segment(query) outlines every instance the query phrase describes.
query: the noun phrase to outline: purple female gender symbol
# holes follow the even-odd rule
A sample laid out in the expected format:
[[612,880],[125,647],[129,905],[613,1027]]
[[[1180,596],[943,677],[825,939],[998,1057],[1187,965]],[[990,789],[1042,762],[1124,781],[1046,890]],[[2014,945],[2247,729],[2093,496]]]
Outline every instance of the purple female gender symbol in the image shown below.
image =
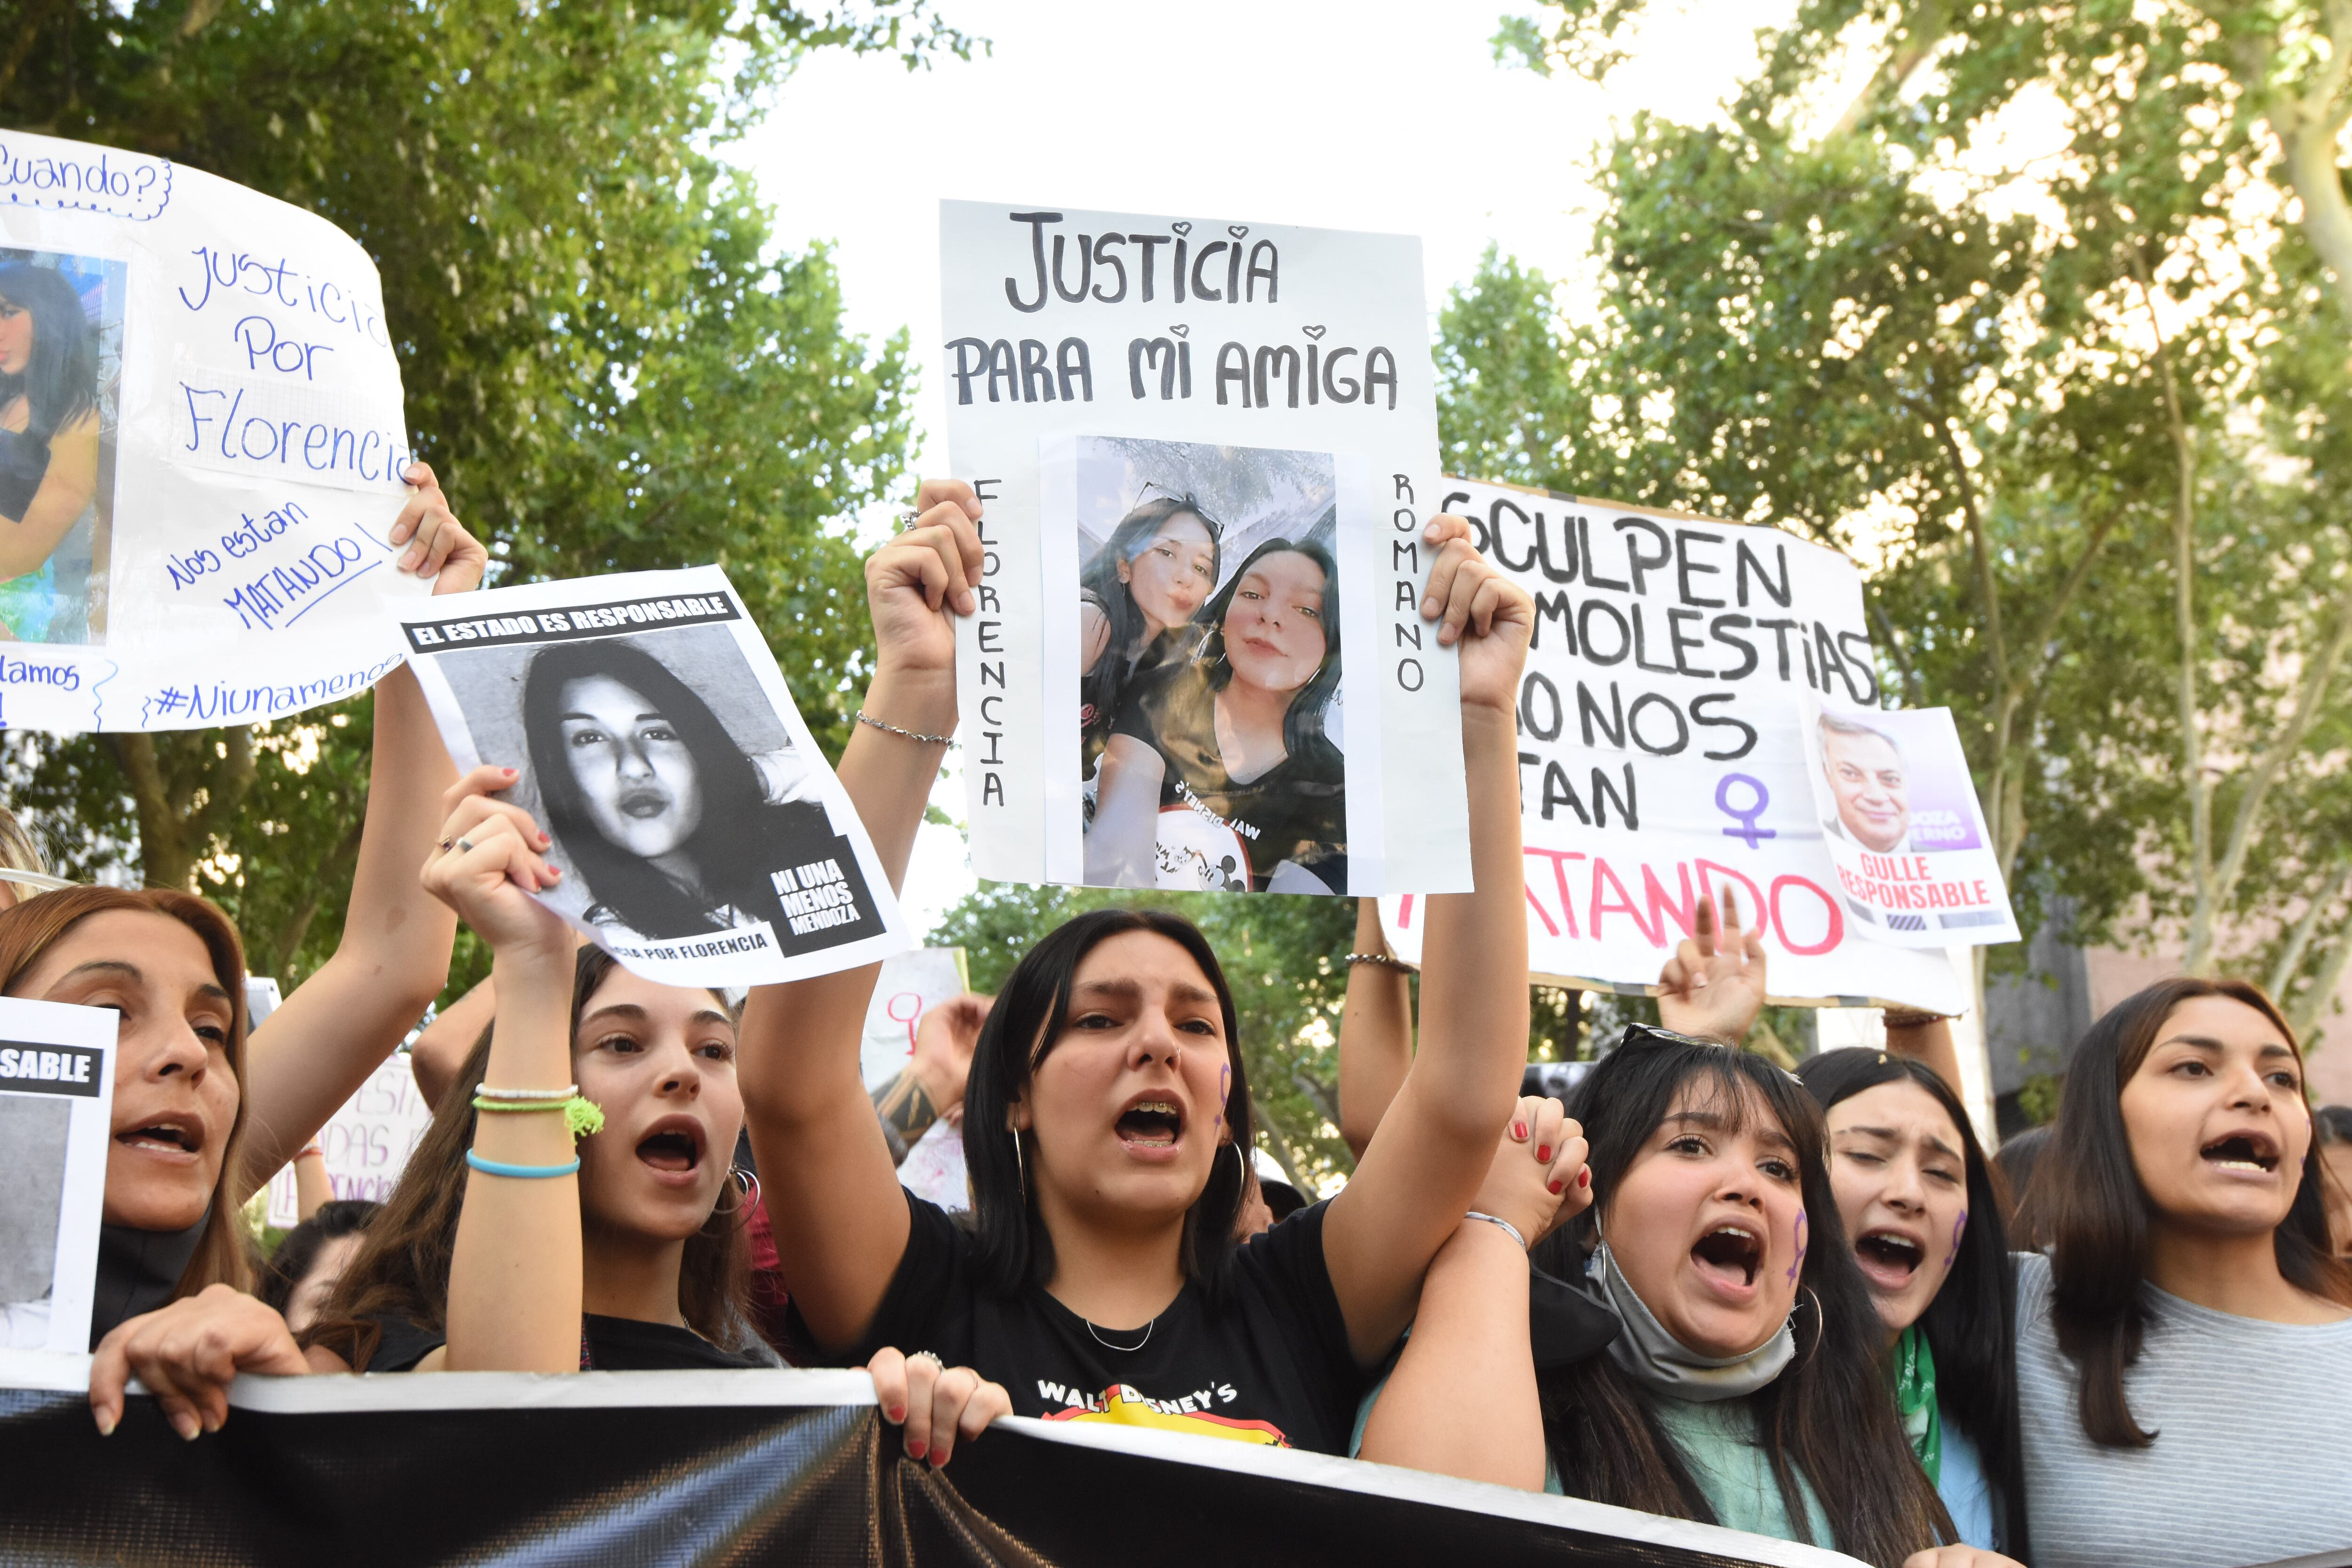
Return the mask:
[[1967,1210],[1962,1210],[1953,1227],[1948,1253],[1942,1264],[1948,1271],[1956,1260],[1958,1247],[1968,1223],[1969,1215]]
[[1801,1208],[1796,1217],[1794,1226],[1795,1258],[1786,1273],[1786,1279],[1792,1284],[1796,1281],[1808,1250],[1809,1215]]
[[[1719,782],[1714,797],[1718,809],[1742,825],[1722,829],[1723,835],[1743,839],[1752,850],[1763,840],[1777,837],[1776,830],[1759,828],[1757,825],[1770,799],[1769,792],[1761,781],[1744,773],[1727,773]],[[1734,784],[1745,784],[1752,793],[1752,802],[1745,807],[1735,806],[1731,800],[1731,789]]]

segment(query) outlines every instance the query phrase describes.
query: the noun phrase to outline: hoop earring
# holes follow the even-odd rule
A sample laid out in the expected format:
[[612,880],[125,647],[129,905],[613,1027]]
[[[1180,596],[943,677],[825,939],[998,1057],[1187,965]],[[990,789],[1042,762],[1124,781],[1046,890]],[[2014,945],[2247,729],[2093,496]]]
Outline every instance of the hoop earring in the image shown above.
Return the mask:
[[1808,1365],[1811,1356],[1817,1352],[1819,1346],[1825,1335],[1826,1322],[1817,1296],[1811,1287],[1801,1287],[1801,1293],[1811,1300],[1816,1321],[1816,1332],[1814,1343],[1805,1352],[1805,1362]]
[[1011,1131],[1016,1163],[1016,1180],[1021,1197],[1024,1205],[1026,1198],[1025,1181],[1025,1169],[1023,1160],[1020,1131],[1017,1128]]
[[1237,1175],[1243,1190],[1246,1189],[1249,1172],[1249,1161],[1243,1154],[1239,1144],[1236,1141],[1229,1144],[1236,1155],[1238,1171]]

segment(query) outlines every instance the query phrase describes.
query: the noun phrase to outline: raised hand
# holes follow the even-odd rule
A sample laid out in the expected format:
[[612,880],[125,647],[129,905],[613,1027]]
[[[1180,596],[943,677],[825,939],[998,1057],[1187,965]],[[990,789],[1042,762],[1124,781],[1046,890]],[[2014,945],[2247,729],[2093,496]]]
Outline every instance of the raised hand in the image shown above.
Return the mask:
[[510,787],[519,776],[513,768],[483,766],[465,775],[444,796],[447,814],[440,837],[421,871],[424,888],[450,907],[500,956],[509,952],[545,958],[569,964],[574,948],[571,929],[562,917],[529,895],[555,888],[563,873],[541,858],[552,840],[521,807],[491,796]]
[[955,655],[954,616],[976,612],[984,556],[977,525],[984,509],[964,481],[933,479],[920,485],[913,523],[875,552],[866,563],[869,609],[877,638],[878,671],[952,673]]
[[488,563],[487,549],[457,520],[429,464],[415,461],[403,473],[411,490],[388,538],[391,545],[411,544],[398,561],[398,569],[433,581],[435,596],[470,591],[479,586]]
[[89,1398],[100,1434],[110,1436],[123,1415],[126,1382],[134,1375],[155,1398],[166,1420],[182,1438],[192,1441],[203,1431],[217,1431],[228,1416],[227,1386],[240,1372],[300,1375],[310,1370],[279,1314],[262,1302],[225,1284],[213,1284],[198,1294],[121,1322],[105,1337],[93,1355]]
[[1759,931],[1743,931],[1738,905],[1731,888],[1721,889],[1722,912],[1719,936],[1713,905],[1704,898],[1697,901],[1692,936],[1685,939],[1660,973],[1658,1004],[1662,1025],[1673,1032],[1737,1044],[1744,1039],[1765,1005],[1767,958]]
[[939,1115],[958,1121],[979,1033],[992,1005],[993,997],[966,992],[925,1012],[918,1026],[910,1064],[919,1081]]
[[1473,1208],[1511,1222],[1531,1246],[1589,1205],[1591,1196],[1585,1163],[1589,1148],[1579,1123],[1566,1118],[1561,1102],[1548,1097],[1522,1097],[1513,1110]]
[[904,1450],[910,1458],[928,1461],[936,1469],[948,1464],[959,1436],[973,1441],[996,1416],[1013,1414],[1006,1389],[966,1367],[945,1367],[934,1354],[919,1351],[909,1355],[887,1346],[876,1352],[867,1367],[884,1418],[901,1426]]
[[1437,641],[1441,647],[1459,645],[1461,700],[1465,708],[1485,707],[1515,716],[1519,697],[1519,679],[1533,627],[1534,605],[1527,591],[1480,555],[1471,542],[1470,524],[1461,517],[1441,514],[1432,518],[1423,531],[1423,542],[1436,552],[1420,608],[1423,620],[1438,623]]

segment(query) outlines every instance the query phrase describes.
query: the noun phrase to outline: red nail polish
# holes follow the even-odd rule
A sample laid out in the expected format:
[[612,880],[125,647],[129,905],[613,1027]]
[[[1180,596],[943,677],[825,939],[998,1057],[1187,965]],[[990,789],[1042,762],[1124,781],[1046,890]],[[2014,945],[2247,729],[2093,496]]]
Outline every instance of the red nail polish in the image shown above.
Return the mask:
[[1548,1145],[1542,1145],[1538,1148],[1536,1156],[1539,1163],[1548,1163],[1551,1157],[1551,1148]]
[[907,1445],[907,1451],[909,1457],[919,1459],[924,1458],[928,1451],[928,1445],[921,1442],[911,1442]]
[[1549,1184],[1549,1191],[1557,1195],[1564,1191],[1564,1180],[1555,1179]]
[[1589,1187],[1590,1184],[1591,1174],[1589,1168],[1580,1171],[1578,1178],[1579,1188]]
[[905,1406],[890,1407],[886,1413],[888,1420],[894,1424],[903,1423],[906,1413]]
[[1512,1126],[1512,1135],[1515,1139],[1523,1140],[1527,1137],[1527,1129],[1523,1121],[1515,1121]]

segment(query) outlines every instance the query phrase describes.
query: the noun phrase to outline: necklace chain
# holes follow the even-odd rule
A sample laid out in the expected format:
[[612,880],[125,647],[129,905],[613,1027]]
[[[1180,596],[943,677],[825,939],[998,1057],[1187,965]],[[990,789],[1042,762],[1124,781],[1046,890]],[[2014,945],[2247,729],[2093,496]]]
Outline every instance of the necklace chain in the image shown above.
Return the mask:
[[1125,1353],[1130,1353],[1140,1351],[1149,1342],[1157,1321],[1157,1316],[1144,1327],[1142,1338],[1134,1346],[1120,1345],[1104,1339],[1097,1328],[1090,1321],[1082,1319],[1091,1337],[1104,1348]]

